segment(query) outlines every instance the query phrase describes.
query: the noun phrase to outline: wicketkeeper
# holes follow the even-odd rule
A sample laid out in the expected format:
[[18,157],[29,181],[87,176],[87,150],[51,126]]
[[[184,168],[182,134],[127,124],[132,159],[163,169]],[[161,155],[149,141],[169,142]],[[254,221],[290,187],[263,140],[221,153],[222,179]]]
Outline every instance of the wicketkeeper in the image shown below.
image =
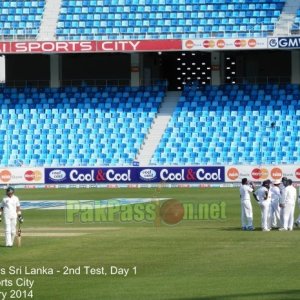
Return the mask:
[[3,199],[1,204],[0,213],[0,221],[2,221],[2,217],[3,215],[5,230],[5,245],[8,247],[12,247],[13,245],[16,234],[16,228],[17,220],[21,223],[23,223],[23,218],[21,213],[20,202],[18,197],[14,195],[14,188],[9,186],[6,190],[6,195]]

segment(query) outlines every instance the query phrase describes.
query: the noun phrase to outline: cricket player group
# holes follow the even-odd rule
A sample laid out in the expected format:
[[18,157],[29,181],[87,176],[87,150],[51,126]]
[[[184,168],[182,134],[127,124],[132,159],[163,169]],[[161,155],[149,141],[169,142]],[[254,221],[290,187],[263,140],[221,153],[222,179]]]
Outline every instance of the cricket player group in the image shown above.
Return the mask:
[[[261,186],[255,189],[254,183],[249,182],[247,178],[243,178],[240,188],[241,212],[241,216],[242,230],[250,231],[254,231],[253,220],[253,213],[251,199],[251,193],[261,208],[261,227],[262,231],[268,231],[276,229],[280,231],[292,231],[295,226],[300,228],[300,215],[294,223],[294,214],[297,197],[297,192],[293,184],[292,180],[284,177],[280,180],[276,180],[272,182],[268,180],[263,181]],[[300,209],[300,197],[298,203]]]
[[3,199],[0,208],[0,222],[2,221],[2,217],[3,215],[5,230],[5,246],[7,247],[11,247],[13,246],[16,235],[16,230],[17,220],[21,223],[23,223],[23,218],[21,212],[20,203],[19,199],[14,193],[15,191],[13,187],[7,187],[6,190],[6,195]]

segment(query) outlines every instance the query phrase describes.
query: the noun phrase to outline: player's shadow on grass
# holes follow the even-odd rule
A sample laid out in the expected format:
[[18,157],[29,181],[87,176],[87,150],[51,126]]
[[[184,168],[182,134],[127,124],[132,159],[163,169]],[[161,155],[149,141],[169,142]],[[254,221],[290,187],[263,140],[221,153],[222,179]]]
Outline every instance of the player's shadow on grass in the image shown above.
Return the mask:
[[270,292],[264,293],[253,293],[239,294],[235,294],[219,296],[204,297],[204,296],[188,298],[189,297],[181,298],[172,298],[168,300],[230,300],[239,299],[243,300],[243,299],[247,300],[258,299],[262,299],[283,300],[281,299],[288,300],[299,300],[300,298],[300,290],[289,290],[285,291]]
[[[222,231],[242,231],[241,227],[224,227],[219,229]],[[257,229],[256,227],[255,231],[259,230],[261,228]]]

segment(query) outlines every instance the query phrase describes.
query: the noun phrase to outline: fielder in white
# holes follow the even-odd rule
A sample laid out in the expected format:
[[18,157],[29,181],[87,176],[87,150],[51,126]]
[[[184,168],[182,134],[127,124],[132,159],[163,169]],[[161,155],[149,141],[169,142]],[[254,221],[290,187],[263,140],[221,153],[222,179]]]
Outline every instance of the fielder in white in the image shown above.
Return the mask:
[[287,186],[285,187],[282,199],[280,202],[280,206],[282,209],[282,227],[278,229],[281,231],[293,230],[294,220],[294,213],[297,194],[296,188],[293,185],[292,179],[288,179],[287,182]]
[[[288,178],[286,177],[282,177],[281,184],[279,186],[281,197],[282,200],[285,190],[285,189],[287,185]],[[281,207],[280,208],[280,215],[281,225],[280,229],[283,225],[282,226],[283,215],[283,211]]]
[[[294,225],[297,227],[300,227],[300,213],[298,217],[296,220]],[[300,211],[300,194],[299,192],[298,199],[298,203],[299,209]]]
[[271,195],[269,191],[270,187],[270,180],[265,180],[262,184],[262,186],[255,191],[256,198],[259,203],[261,210],[261,223],[262,231],[270,231],[271,226],[270,225],[270,211],[271,199]]
[[3,214],[5,230],[5,245],[8,247],[12,247],[13,245],[16,234],[16,230],[17,218],[21,224],[23,221],[22,214],[21,216],[20,202],[18,197],[14,195],[14,188],[10,187],[9,186],[6,190],[6,195],[3,199],[1,204],[0,213],[0,222],[2,219],[2,214]]
[[241,216],[242,230],[247,230],[251,231],[254,230],[253,223],[253,214],[251,201],[250,194],[254,191],[254,187],[253,184],[248,182],[247,178],[243,178],[242,181],[242,185],[240,186],[240,190],[241,210]]
[[284,190],[287,185],[288,178],[286,177],[282,177],[281,183],[280,183],[279,187],[281,195],[282,196],[284,192]]
[[281,196],[281,192],[279,187],[281,183],[281,181],[280,180],[276,180],[273,182],[273,186],[270,188],[271,200],[271,208],[270,206],[271,212],[270,211],[271,220],[271,224],[272,228],[276,228],[281,227],[280,216],[280,211],[281,209],[279,205],[280,203]]

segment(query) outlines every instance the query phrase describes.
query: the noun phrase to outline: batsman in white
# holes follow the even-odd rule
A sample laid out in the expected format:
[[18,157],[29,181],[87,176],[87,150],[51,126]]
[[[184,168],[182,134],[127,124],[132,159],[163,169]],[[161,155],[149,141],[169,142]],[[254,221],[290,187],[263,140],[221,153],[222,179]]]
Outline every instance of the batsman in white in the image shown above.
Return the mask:
[[251,201],[250,194],[254,191],[254,187],[252,183],[248,182],[247,178],[243,178],[242,180],[242,184],[240,187],[241,210],[241,214],[242,230],[246,230],[250,231],[254,230],[253,223],[253,214]]
[[279,205],[281,197],[281,194],[279,186],[280,186],[281,182],[280,180],[276,180],[273,182],[273,186],[270,188],[271,198],[271,208],[270,206],[271,211],[270,216],[271,214],[271,224],[272,228],[276,228],[281,227],[280,216],[280,211],[281,209]]
[[261,210],[261,223],[262,231],[270,231],[270,213],[271,197],[271,193],[269,192],[270,188],[271,181],[270,180],[267,180],[263,181],[262,186],[258,188],[255,192],[256,198],[259,203]]
[[296,188],[293,185],[292,179],[288,179],[287,181],[287,185],[284,190],[283,196],[280,202],[280,206],[282,209],[282,227],[278,229],[281,231],[293,230],[294,220],[294,213],[297,194]]
[[6,190],[6,195],[3,199],[1,204],[0,213],[0,221],[2,221],[2,214],[4,219],[5,233],[5,245],[8,247],[12,247],[13,245],[16,234],[16,230],[17,218],[21,224],[23,222],[23,218],[21,213],[20,202],[18,197],[14,195],[14,188],[9,186]]

